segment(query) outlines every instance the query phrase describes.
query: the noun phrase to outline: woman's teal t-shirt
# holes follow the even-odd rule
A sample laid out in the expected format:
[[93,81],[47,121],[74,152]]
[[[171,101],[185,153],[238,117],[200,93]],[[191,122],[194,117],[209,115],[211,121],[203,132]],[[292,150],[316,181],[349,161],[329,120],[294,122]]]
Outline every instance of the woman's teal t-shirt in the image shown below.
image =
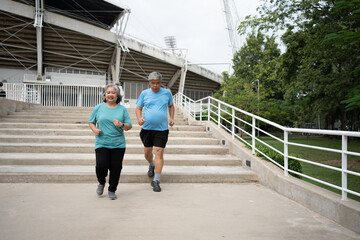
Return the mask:
[[97,128],[101,130],[100,134],[95,136],[95,149],[100,148],[108,148],[112,149],[117,148],[125,148],[126,146],[125,138],[123,129],[113,124],[113,120],[119,120],[120,122],[129,124],[132,126],[131,120],[128,112],[126,108],[122,105],[118,105],[114,108],[111,108],[106,105],[106,103],[101,103],[95,107],[88,121],[90,123],[96,124]]

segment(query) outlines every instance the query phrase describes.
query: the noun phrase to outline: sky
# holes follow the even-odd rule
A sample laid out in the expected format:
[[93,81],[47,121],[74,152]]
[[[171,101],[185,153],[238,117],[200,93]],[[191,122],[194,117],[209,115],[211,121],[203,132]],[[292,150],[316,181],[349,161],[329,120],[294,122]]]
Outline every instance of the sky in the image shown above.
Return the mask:
[[[164,39],[167,36],[175,36],[178,48],[187,49],[187,60],[193,63],[206,63],[210,65],[200,65],[219,74],[224,71],[231,71],[230,66],[232,55],[232,51],[226,23],[223,4],[223,0],[124,0],[106,0],[122,7],[128,7],[131,11],[125,33],[162,48],[167,48]],[[240,21],[244,20],[247,15],[256,15],[256,9],[260,4],[260,0],[234,0]],[[244,40],[240,38],[240,46],[244,45]]]

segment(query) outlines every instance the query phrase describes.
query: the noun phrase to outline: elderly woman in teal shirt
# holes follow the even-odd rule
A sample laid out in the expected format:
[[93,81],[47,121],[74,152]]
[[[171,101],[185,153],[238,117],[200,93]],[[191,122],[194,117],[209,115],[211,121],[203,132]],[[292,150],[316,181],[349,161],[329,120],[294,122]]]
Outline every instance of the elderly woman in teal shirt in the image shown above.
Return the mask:
[[99,183],[96,191],[98,195],[102,195],[104,190],[107,175],[109,170],[109,180],[108,195],[113,200],[117,198],[115,192],[117,188],[122,168],[122,164],[126,148],[126,144],[125,140],[124,131],[130,130],[132,126],[131,120],[128,112],[126,108],[119,104],[121,100],[120,90],[118,86],[113,84],[105,86],[104,98],[105,96],[104,102],[95,107],[88,121],[90,129],[92,130],[95,136],[96,175]]

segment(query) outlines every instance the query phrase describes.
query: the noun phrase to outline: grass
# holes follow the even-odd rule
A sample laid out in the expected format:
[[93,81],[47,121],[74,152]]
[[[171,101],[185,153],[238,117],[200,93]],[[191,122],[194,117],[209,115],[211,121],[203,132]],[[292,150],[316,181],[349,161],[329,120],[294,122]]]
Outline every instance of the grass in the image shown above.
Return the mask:
[[[304,159],[336,167],[341,168],[341,154],[339,153],[330,152],[302,147],[289,145],[289,154],[295,154]],[[341,172],[316,166],[312,164],[301,162],[303,174],[310,176],[341,187]],[[289,137],[289,142],[291,142],[309,145],[337,149],[341,150],[341,139],[336,138],[318,137]],[[358,192],[360,192],[360,177],[348,174],[348,189]],[[356,172],[360,172],[360,157],[354,156],[348,156],[348,169]],[[277,149],[283,152],[283,143],[275,140],[269,137],[260,137],[260,139]],[[348,151],[360,152],[360,141],[350,139],[348,142]],[[302,176],[303,180],[337,193],[341,195],[341,191],[317,182],[311,180]],[[360,197],[348,193],[348,197],[357,201],[360,201]],[[251,138],[247,138],[247,142],[251,142]]]

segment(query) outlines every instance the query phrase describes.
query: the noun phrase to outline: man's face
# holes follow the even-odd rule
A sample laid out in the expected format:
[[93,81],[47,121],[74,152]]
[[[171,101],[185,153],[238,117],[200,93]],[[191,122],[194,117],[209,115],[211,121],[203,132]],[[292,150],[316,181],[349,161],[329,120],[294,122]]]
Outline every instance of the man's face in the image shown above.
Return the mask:
[[155,92],[156,92],[160,91],[161,85],[161,81],[159,80],[150,80],[149,83],[150,86],[152,91]]

